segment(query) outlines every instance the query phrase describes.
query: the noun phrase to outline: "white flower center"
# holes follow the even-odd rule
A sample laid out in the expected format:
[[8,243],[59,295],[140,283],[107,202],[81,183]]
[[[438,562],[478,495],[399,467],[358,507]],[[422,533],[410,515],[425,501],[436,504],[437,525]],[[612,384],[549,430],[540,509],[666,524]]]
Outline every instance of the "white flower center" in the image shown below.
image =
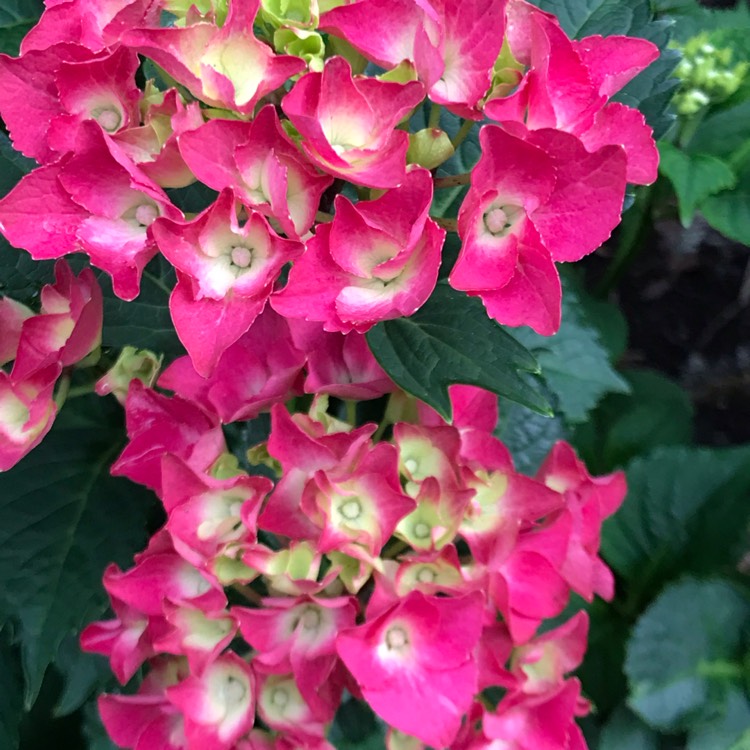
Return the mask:
[[431,528],[427,523],[423,522],[419,522],[415,524],[413,531],[414,535],[417,539],[426,539],[430,536],[430,532]]
[[385,641],[389,650],[402,651],[409,643],[408,635],[405,630],[400,626],[393,626],[386,632]]
[[360,502],[356,499],[351,499],[342,504],[339,508],[339,511],[343,518],[350,521],[358,519],[362,513],[362,507]]
[[92,111],[92,115],[102,128],[104,130],[109,133],[113,133],[118,130],[122,122],[122,118],[121,113],[111,106]]
[[232,264],[243,269],[247,268],[251,265],[253,258],[252,252],[249,248],[242,246],[231,247],[230,256]]
[[157,207],[152,204],[145,203],[138,206],[135,211],[135,219],[141,226],[148,227],[159,215]]

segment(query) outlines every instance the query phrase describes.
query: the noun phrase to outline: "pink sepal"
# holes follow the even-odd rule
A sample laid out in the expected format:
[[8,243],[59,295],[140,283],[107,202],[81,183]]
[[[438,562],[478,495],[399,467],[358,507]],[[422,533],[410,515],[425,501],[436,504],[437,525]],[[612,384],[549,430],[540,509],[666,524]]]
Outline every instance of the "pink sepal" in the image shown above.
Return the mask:
[[299,383],[306,356],[294,346],[286,320],[267,307],[258,317],[247,332],[223,352],[212,375],[205,379],[197,373],[189,357],[182,357],[173,362],[160,377],[159,385],[174,391],[180,396],[199,405],[209,413],[216,413],[224,423],[250,419],[270,409],[272,405],[300,392]]
[[[337,640],[338,653],[359,684],[365,699],[377,714],[395,728],[414,736],[434,747],[448,747],[457,735],[464,714],[469,708],[477,688],[477,670],[472,653],[480,637],[484,597],[478,592],[459,598],[429,597],[415,590],[400,602],[365,624],[340,633]],[[426,714],[432,718],[430,722],[423,721]],[[440,711],[431,710],[436,705],[441,707]]]
[[126,404],[126,425],[130,441],[111,468],[111,473],[116,476],[126,476],[137,483],[144,484],[160,494],[162,487],[161,460],[164,453],[173,453],[198,470],[207,470],[225,450],[225,442],[218,420],[191,403],[178,397],[169,398],[146,387],[138,379],[131,381]]

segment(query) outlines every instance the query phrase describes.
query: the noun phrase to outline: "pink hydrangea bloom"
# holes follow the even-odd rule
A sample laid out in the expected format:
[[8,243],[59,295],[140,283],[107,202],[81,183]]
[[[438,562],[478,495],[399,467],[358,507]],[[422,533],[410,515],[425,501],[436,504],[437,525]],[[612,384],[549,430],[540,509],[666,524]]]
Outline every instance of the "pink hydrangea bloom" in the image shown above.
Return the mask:
[[483,598],[478,592],[461,598],[443,598],[427,596],[415,590],[400,602],[365,624],[341,633],[337,640],[338,653],[355,678],[365,698],[374,711],[392,726],[435,747],[446,747],[453,741],[477,688],[477,667],[472,655],[481,633]]
[[428,170],[416,168],[408,172],[401,186],[388,191],[378,199],[354,204],[338,195],[335,202],[335,216],[330,225],[319,226],[315,237],[307,241],[307,251],[293,266],[286,287],[272,297],[271,303],[276,310],[287,317],[321,321],[325,330],[347,332],[355,330],[363,333],[379,321],[413,314],[427,299],[435,286],[445,232],[427,217],[432,198],[432,182]]
[[405,84],[352,75],[350,65],[344,58],[336,56],[327,60],[322,73],[310,72],[301,77],[282,101],[282,108],[302,137],[302,147],[309,158],[325,172],[358,184],[376,188],[396,187],[404,180],[409,135],[394,128],[424,97],[424,88],[418,81],[411,81]]

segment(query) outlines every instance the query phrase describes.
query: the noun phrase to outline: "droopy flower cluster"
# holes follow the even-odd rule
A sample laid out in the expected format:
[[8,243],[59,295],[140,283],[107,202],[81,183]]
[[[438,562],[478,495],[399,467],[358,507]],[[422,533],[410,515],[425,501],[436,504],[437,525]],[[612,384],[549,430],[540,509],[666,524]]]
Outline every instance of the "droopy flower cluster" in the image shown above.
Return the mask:
[[[150,671],[135,695],[102,695],[99,708],[108,733],[119,746],[141,750],[253,750],[261,748],[330,748],[326,733],[345,692],[364,700],[388,724],[388,748],[507,748],[585,748],[574,718],[589,711],[577,680],[565,676],[580,664],[586,647],[587,617],[583,612],[543,635],[536,635],[540,622],[561,614],[571,590],[586,598],[613,596],[613,576],[597,556],[601,522],[619,506],[625,490],[622,474],[593,479],[564,442],[556,445],[534,480],[515,472],[508,450],[492,433],[497,417],[496,397],[473,387],[453,386],[454,425],[450,426],[424,405],[416,404],[415,421],[393,424],[391,440],[374,440],[375,424],[353,426],[326,413],[327,397],[317,396],[309,413],[290,413],[281,402],[271,406],[270,437],[248,453],[273,468],[273,479],[245,473],[227,451],[218,416],[188,398],[163,396],[134,380],[126,405],[130,441],[112,471],[153,488],[161,499],[168,519],[129,571],[112,565],[103,576],[116,619],[90,625],[82,635],[83,648],[107,655],[117,678],[125,684],[145,662]],[[174,383],[174,372],[166,371],[163,383]],[[499,702],[488,688],[503,688]]]
[[[579,750],[586,746],[574,720],[589,708],[571,672],[583,659],[588,623],[584,613],[538,636],[540,623],[561,613],[572,590],[587,599],[612,596],[612,576],[598,556],[601,522],[619,506],[625,491],[622,475],[593,479],[564,442],[554,448],[534,480],[516,472],[508,451],[493,434],[498,413],[494,395],[454,385],[452,425],[396,387],[371,354],[364,334],[381,321],[412,315],[428,300],[437,284],[447,230],[458,232],[462,247],[446,283],[481,300],[493,320],[551,335],[560,325],[561,289],[555,262],[576,261],[606,240],[620,219],[626,183],[647,184],[656,178],[657,150],[642,114],[610,99],[659,54],[648,41],[623,37],[568,39],[555,18],[520,0],[47,0],[43,17],[24,39],[17,59],[0,54],[0,113],[16,148],[39,164],[0,200],[0,232],[39,261],[81,252],[108,276],[122,301],[137,298],[144,267],[159,253],[176,271],[169,312],[187,354],[170,363],[153,389],[159,357],[129,347],[95,389],[125,401],[129,442],[111,471],[153,489],[163,504],[167,522],[126,572],[113,565],[103,575],[115,618],[88,626],[81,639],[85,649],[107,655],[120,683],[145,673],[136,693],[100,697],[100,716],[116,745],[137,750],[326,750],[331,722],[343,699],[365,700],[387,725],[389,750],[450,747],[459,750]],[[11,372],[0,371],[0,470],[8,469],[40,441],[53,420],[55,380],[99,345],[102,301],[90,268],[75,279],[62,260],[38,314],[0,298],[0,365],[14,360]],[[250,449],[244,471],[226,445],[224,426],[270,413],[270,435]],[[450,175],[446,162],[475,127],[482,154],[469,174]],[[382,425],[358,424],[356,402],[390,395]],[[465,186],[457,217],[435,216],[435,190]],[[208,198],[194,213],[181,209],[180,189]],[[349,401],[349,422],[327,406],[328,397]]]

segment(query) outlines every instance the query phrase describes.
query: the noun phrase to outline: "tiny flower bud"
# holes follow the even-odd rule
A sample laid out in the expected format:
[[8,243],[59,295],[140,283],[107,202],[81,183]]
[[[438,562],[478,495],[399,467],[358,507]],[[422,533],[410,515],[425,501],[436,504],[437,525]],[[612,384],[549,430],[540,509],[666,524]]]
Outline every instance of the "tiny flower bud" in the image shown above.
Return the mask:
[[96,393],[101,396],[111,393],[124,405],[131,380],[137,379],[149,387],[153,385],[160,369],[163,358],[148,350],[139,350],[132,346],[125,346],[121,352],[112,368],[98,381],[95,387]]
[[418,164],[429,170],[433,169],[449,159],[454,153],[454,148],[447,133],[437,128],[426,128],[410,135],[410,139],[407,157],[407,162]]

